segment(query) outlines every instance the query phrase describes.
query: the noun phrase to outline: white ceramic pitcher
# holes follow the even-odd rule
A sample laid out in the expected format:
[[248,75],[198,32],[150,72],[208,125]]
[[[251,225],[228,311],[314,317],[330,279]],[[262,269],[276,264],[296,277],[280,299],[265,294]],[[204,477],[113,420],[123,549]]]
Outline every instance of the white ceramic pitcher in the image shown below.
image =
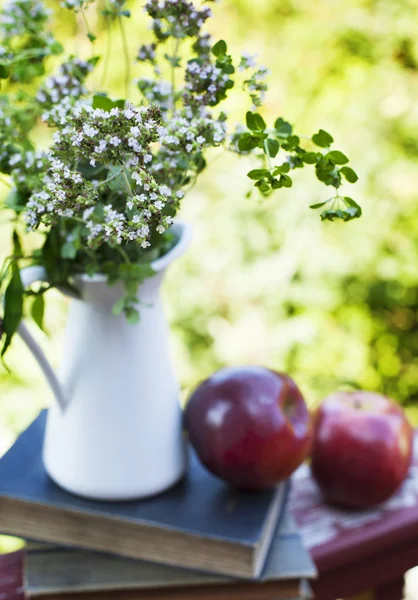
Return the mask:
[[[162,310],[159,291],[166,267],[185,251],[190,241],[191,233],[188,225],[178,222],[172,227],[179,241],[167,254],[151,264],[157,274],[145,281],[139,289],[141,319],[137,325],[129,325],[123,315],[113,317],[112,308],[123,292],[122,285],[108,286],[104,275],[80,276],[77,281],[81,299],[71,299],[65,339],[63,359],[56,377],[41,349],[22,323],[18,332],[34,354],[54,393],[57,401],[48,411],[43,457],[46,470],[55,482],[70,492],[94,499],[109,500],[131,500],[155,494],[171,486],[183,475],[186,465],[186,455],[182,429],[179,389],[170,358],[167,325]],[[43,267],[29,267],[21,271],[24,287],[36,281],[47,280]]]

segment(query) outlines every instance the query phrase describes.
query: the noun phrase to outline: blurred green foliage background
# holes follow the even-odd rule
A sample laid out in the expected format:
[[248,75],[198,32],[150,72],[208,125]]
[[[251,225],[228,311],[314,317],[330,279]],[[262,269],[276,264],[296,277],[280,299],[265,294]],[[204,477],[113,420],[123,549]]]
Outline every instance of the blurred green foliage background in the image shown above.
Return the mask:
[[[218,160],[217,155],[185,201],[182,217],[194,224],[194,240],[188,253],[168,272],[164,297],[172,329],[173,352],[185,396],[197,382],[223,365],[257,363],[289,372],[301,387],[311,407],[334,389],[359,387],[384,392],[405,405],[413,422],[418,425],[418,52],[415,0],[225,0],[213,6],[214,16],[209,28],[216,38],[226,38],[237,56],[242,49],[259,55],[260,62],[272,70],[264,115],[273,119],[279,115],[298,124],[300,133],[312,134],[321,127],[332,132],[338,148],[346,153],[361,179],[356,186],[345,190],[363,206],[363,218],[349,223],[322,223],[308,205],[325,199],[322,187],[307,173],[296,173],[297,185],[266,199],[245,196],[252,184],[245,177],[249,164],[235,156]],[[0,452],[7,448],[40,408],[52,402],[51,394],[27,349],[16,339],[8,361],[13,373],[0,372]],[[59,359],[67,301],[52,291],[48,300],[46,320],[50,338],[37,334],[55,365]],[[57,36],[70,53],[75,51],[86,59],[92,52],[81,23],[77,26],[55,0]],[[140,0],[131,0],[126,4],[135,14],[127,23],[132,53],[149,38]],[[120,38],[115,28],[108,84],[114,96],[122,95],[123,63]],[[234,121],[241,121],[249,107],[234,95],[228,105]],[[0,252],[6,256],[9,232],[4,211],[1,221]],[[90,10],[90,23],[95,26],[95,8]],[[98,41],[94,52],[102,52],[105,46]]]

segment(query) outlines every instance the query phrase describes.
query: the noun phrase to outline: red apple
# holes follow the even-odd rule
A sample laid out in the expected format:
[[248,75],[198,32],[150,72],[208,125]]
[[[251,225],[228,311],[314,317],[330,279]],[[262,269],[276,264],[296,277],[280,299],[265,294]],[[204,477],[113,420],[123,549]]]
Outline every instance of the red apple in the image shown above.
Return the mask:
[[407,474],[412,454],[413,431],[405,416],[401,407],[388,398],[380,394],[362,391],[354,392],[337,392],[326,398],[316,413],[314,420],[314,437],[311,467],[313,476],[328,502],[355,508],[364,508],[384,502],[398,489]]
[[211,473],[239,487],[252,490],[269,488],[290,475],[300,464],[309,453],[311,442],[311,425],[310,416],[301,393],[295,383],[289,376],[261,367],[249,366],[222,369],[200,384],[191,396],[185,411],[185,424],[190,441],[201,461]]

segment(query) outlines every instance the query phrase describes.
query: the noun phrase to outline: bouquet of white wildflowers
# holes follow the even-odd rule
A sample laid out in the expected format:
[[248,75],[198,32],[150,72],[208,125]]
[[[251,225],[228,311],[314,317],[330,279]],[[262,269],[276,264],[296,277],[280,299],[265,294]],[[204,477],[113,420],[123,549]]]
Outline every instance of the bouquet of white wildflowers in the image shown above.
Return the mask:
[[[358,179],[343,153],[331,148],[333,137],[322,129],[304,142],[281,116],[269,128],[259,112],[266,89],[266,68],[258,67],[253,57],[245,54],[235,62],[224,40],[215,41],[203,30],[212,10],[203,3],[198,6],[186,0],[148,0],[144,7],[151,20],[152,42],[138,47],[135,59],[127,54],[126,31],[131,9],[142,9],[142,2],[119,0],[63,0],[60,9],[77,13],[93,46],[97,34],[90,29],[87,16],[96,8],[106,27],[102,28],[109,39],[113,28],[121,34],[125,58],[125,99],[114,99],[104,90],[109,52],[103,57],[68,57],[50,29],[51,15],[40,0],[10,0],[0,14],[0,78],[6,82],[5,92],[0,95],[0,167],[4,183],[12,188],[5,203],[14,218],[13,254],[5,260],[0,278],[4,300],[4,354],[19,324],[27,301],[31,301],[32,316],[42,326],[44,292],[52,286],[73,287],[76,274],[105,274],[110,284],[122,280],[126,291],[124,299],[115,308],[115,314],[123,311],[131,323],[139,319],[137,290],[140,283],[152,274],[151,261],[165,253],[177,242],[170,228],[185,196],[206,166],[206,151],[216,146],[243,155],[254,154],[260,165],[246,174],[264,196],[279,188],[292,186],[292,171],[311,164],[319,181],[336,189],[332,197],[310,208],[321,208],[321,219],[349,221],[360,216],[361,210],[354,200],[338,193],[343,180],[353,183]],[[227,116],[219,107],[238,81],[249,101],[244,127],[228,130]],[[23,289],[18,269],[28,264],[44,265],[49,282],[36,291]],[[51,128],[50,145],[46,151],[36,148],[36,129],[42,121]],[[37,248],[27,253],[22,242],[23,223],[26,231],[37,230],[40,234]],[[44,78],[50,55],[64,54],[64,60],[54,75]],[[91,73],[100,75],[103,87],[93,90]]]

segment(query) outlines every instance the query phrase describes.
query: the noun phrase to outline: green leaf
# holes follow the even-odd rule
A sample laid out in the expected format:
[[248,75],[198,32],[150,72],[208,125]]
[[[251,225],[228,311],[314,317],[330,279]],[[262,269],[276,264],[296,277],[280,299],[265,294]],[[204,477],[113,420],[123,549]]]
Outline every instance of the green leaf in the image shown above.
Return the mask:
[[282,145],[283,149],[290,151],[296,150],[300,142],[300,138],[299,137],[295,135],[291,135],[286,138],[287,139],[282,142]]
[[62,258],[72,260],[76,258],[77,253],[77,249],[72,241],[67,241],[61,248],[60,254]]
[[1,353],[2,358],[3,357],[11,342],[13,336],[17,330],[21,320],[23,312],[23,302],[24,288],[22,283],[18,266],[16,263],[12,263],[12,275],[5,292],[4,299],[3,329],[6,336]]
[[60,253],[60,247],[62,242],[59,227],[54,227],[49,232],[42,248],[42,263],[46,270],[48,275],[48,280],[53,284],[64,281],[67,275],[67,268],[66,261],[62,260]]
[[326,154],[325,158],[331,160],[334,164],[338,165],[342,165],[347,163],[349,159],[341,152],[336,150],[334,150]]
[[344,195],[343,200],[347,206],[350,206],[356,208],[360,208],[360,207],[352,198],[345,196]]
[[275,128],[279,137],[287,137],[292,134],[292,125],[280,117],[276,120],[275,124]]
[[[361,216],[361,208],[357,205],[355,206],[349,206],[345,209],[337,208],[339,209],[329,209],[321,213],[321,219],[333,221],[335,218],[340,219],[346,222],[352,220]],[[356,204],[352,199],[348,198],[348,200]],[[342,199],[346,202],[346,198]]]
[[288,188],[292,187],[292,180],[290,176],[283,174],[282,173],[279,180],[283,187],[287,187]]
[[312,140],[315,145],[326,148],[330,146],[333,142],[334,140],[332,136],[324,130],[320,129],[318,133],[317,133],[312,136]]
[[248,128],[253,131],[264,131],[266,128],[266,124],[263,118],[259,114],[248,111],[246,115],[246,123]]
[[271,186],[269,184],[266,180],[259,180],[255,185],[263,195],[267,195],[269,194],[271,190]]
[[341,176],[339,172],[335,168],[333,164],[323,159],[321,159],[315,167],[316,177],[321,181],[327,185],[330,185],[335,187],[339,187],[341,183]]
[[248,133],[241,136],[238,143],[238,147],[240,151],[249,151],[257,147],[258,143],[258,139],[250,134],[249,135]]
[[125,316],[127,321],[130,325],[134,325],[138,323],[140,320],[140,316],[139,311],[132,307],[127,307],[125,310]]
[[318,162],[319,158],[318,153],[312,152],[306,152],[302,157],[302,161],[306,163],[307,164],[314,164]]
[[314,209],[320,208],[321,207],[325,205],[330,201],[328,200],[326,201],[314,204],[309,206],[309,208]]
[[126,302],[125,301],[125,297],[121,297],[113,306],[112,309],[112,313],[114,316],[118,316],[124,311]]
[[253,180],[257,180],[261,179],[270,175],[270,172],[266,169],[254,169],[247,173],[247,177],[248,177]]
[[249,129],[253,131],[258,129],[255,122],[254,115],[251,111],[248,111],[246,114],[246,124],[248,128]]
[[45,308],[44,295],[40,294],[34,297],[35,298],[32,304],[31,311],[31,315],[35,322],[41,330],[43,330],[44,308]]
[[353,218],[360,217],[362,213],[362,209],[361,208],[352,198],[345,196],[344,195],[343,200],[345,203],[349,208],[349,210],[352,209],[349,214],[353,214]]
[[95,110],[97,108],[104,110],[109,111],[113,108],[123,108],[125,103],[124,100],[118,100],[114,101],[109,98],[105,95],[97,94],[93,96],[92,106]]
[[23,255],[21,242],[18,234],[16,230],[14,230],[13,233],[13,254],[15,257],[19,257]]
[[275,158],[280,148],[280,145],[278,141],[270,138],[269,137],[266,141],[266,145],[267,144],[270,157]]
[[268,138],[268,134],[261,131],[255,131],[251,134],[259,140],[258,147],[263,148],[264,148],[264,140],[266,140]]
[[62,53],[64,49],[63,48],[62,44],[57,41],[53,41],[50,46],[49,44],[49,49],[52,54],[54,55],[58,55]]
[[14,63],[21,62],[30,58],[42,58],[46,56],[46,52],[44,48],[36,48],[32,47],[34,48],[29,48],[18,51],[14,56],[10,63]]
[[122,16],[128,17],[128,19],[131,15],[131,12],[130,11],[125,9],[126,10],[122,10],[118,13]]
[[225,41],[223,40],[219,40],[212,48],[212,52],[214,56],[219,57],[225,55],[227,51],[227,45]]
[[85,61],[93,67],[95,67],[100,60],[101,57],[99,56],[95,56]]
[[275,175],[288,173],[290,170],[290,166],[288,162],[286,162],[276,167],[275,168],[273,172],[274,177]]
[[87,34],[88,39],[93,43],[96,39],[96,37],[93,33],[89,32]]
[[10,70],[6,65],[2,64],[0,64],[0,79],[6,79],[8,78],[10,74]]
[[320,216],[321,216],[321,220],[326,220],[333,221],[335,217],[336,218],[342,218],[343,214],[341,210],[337,210],[329,209],[327,210],[322,212]]
[[355,183],[358,179],[358,177],[356,173],[352,168],[348,167],[343,167],[340,169],[340,173],[342,173],[347,181],[351,183]]
[[[223,66],[223,72],[226,74],[230,75],[235,73],[235,69],[233,65],[231,64],[227,64]],[[232,80],[228,80],[225,85],[226,88],[229,89],[233,87],[234,83]]]

